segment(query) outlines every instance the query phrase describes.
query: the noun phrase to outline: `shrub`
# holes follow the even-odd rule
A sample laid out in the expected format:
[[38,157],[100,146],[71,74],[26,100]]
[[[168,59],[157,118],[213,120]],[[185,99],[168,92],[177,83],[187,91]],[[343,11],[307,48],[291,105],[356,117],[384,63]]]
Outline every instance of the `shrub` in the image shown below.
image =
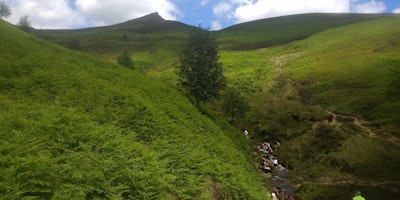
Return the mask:
[[133,69],[134,67],[134,63],[130,55],[130,54],[127,49],[124,49],[121,54],[121,55],[117,57],[117,60],[118,64],[119,64],[126,67],[130,69]]

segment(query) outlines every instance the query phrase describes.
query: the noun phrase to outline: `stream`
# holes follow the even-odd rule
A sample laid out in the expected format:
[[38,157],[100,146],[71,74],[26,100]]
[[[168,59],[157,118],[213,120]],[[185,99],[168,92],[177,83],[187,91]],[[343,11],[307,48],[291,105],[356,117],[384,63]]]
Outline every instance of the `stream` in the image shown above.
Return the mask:
[[[278,169],[271,172],[271,179],[270,177],[271,186],[274,190],[274,192],[278,195],[278,199],[281,200],[285,200],[294,199],[295,193],[296,192],[294,187],[290,180],[287,177],[288,169],[283,166],[282,164],[278,164]],[[270,155],[270,160],[274,159],[274,156]]]
[[[262,169],[264,178],[268,179],[271,185],[270,185],[273,190],[271,193],[271,196],[274,192],[278,200],[294,200],[295,194],[295,189],[293,183],[288,179],[287,175],[289,170],[281,164],[279,164],[278,158],[274,156],[273,152],[276,152],[277,152],[277,148],[273,151],[269,143],[265,142],[266,143],[259,144],[257,148],[263,159],[260,163],[261,164],[260,169]],[[271,169],[270,172],[265,172],[265,167],[267,166]],[[277,160],[277,165],[274,164],[274,160]]]

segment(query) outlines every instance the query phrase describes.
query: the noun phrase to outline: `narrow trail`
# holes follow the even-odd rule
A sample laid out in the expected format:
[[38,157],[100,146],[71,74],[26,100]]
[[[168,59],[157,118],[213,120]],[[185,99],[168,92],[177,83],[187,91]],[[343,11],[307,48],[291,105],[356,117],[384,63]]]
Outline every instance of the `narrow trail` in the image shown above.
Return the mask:
[[[365,125],[369,122],[358,118],[354,116],[349,116],[336,114],[328,111],[328,113],[332,115],[333,117],[332,121],[328,123],[331,124],[339,124],[342,122],[339,122],[338,117],[345,119],[351,119],[355,125],[365,132],[368,133],[369,136],[373,138],[376,138],[381,137],[369,127]],[[383,137],[389,142],[395,145],[400,147],[400,138],[394,136],[387,133],[384,133]]]

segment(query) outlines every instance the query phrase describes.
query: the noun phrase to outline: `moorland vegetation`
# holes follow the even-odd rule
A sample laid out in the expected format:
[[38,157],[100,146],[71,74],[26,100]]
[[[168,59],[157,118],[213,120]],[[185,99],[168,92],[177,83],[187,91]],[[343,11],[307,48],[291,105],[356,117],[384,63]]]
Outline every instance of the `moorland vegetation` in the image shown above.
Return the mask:
[[172,87],[128,68],[75,51],[70,50],[32,36],[1,20],[0,47],[0,168],[0,199],[196,199],[265,199],[267,192],[264,182],[253,167],[248,143],[239,132],[217,116],[210,118],[204,108],[203,114],[187,100],[185,96]]
[[[278,156],[289,170],[289,177],[296,187],[298,199],[350,199],[355,188],[362,191],[366,199],[399,199],[400,175],[398,168],[400,164],[400,102],[399,89],[400,17],[396,15],[346,14],[310,14],[273,18],[240,24],[215,32],[220,50],[219,54],[228,86],[222,97],[194,107],[177,84],[178,78],[174,68],[192,27],[178,22],[164,20],[155,13],[150,15],[112,26],[75,30],[33,30],[33,34],[46,40],[68,47],[72,40],[81,53],[67,50],[25,34],[3,22],[4,29],[1,48],[2,70],[2,126],[2,163],[7,173],[1,175],[1,192],[10,195],[38,195],[53,197],[65,189],[65,196],[77,194],[87,198],[123,197],[181,199],[200,198],[227,199],[265,199],[269,180],[262,180],[255,170],[257,161],[250,154],[255,143],[266,141],[280,141],[282,145]],[[122,49],[128,49],[135,64],[135,69],[131,70],[114,64]],[[248,129],[253,139],[249,141],[242,137],[239,130]],[[229,104],[243,108],[239,115],[231,111]],[[54,173],[49,178],[43,174],[47,171]],[[62,170],[77,165],[77,169]],[[123,167],[134,165],[130,170]],[[42,160],[39,164],[34,159]]]

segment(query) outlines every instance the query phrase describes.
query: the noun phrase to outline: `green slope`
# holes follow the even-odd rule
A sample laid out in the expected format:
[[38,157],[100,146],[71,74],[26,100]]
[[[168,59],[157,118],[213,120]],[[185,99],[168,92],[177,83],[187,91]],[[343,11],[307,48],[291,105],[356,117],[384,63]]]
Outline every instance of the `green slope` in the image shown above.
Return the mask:
[[321,105],[333,111],[341,114],[358,116],[370,120],[400,128],[400,124],[397,117],[400,113],[398,97],[387,97],[391,82],[396,76],[389,70],[398,58],[400,38],[396,25],[400,23],[398,15],[387,18],[346,26],[322,32],[304,40],[298,41],[279,47],[247,51],[221,51],[221,60],[224,65],[230,84],[235,86],[247,93],[262,93],[271,88],[271,81],[276,82],[289,78],[297,84],[296,89],[302,89],[304,93],[301,100],[310,103]]
[[[279,155],[282,161],[289,166],[293,180],[299,187],[297,191],[300,199],[349,199],[355,187],[366,193],[367,199],[398,199],[398,192],[400,176],[397,169],[400,164],[399,146],[392,136],[399,136],[399,98],[391,92],[390,82],[395,78],[389,68],[394,67],[398,60],[400,39],[398,27],[400,20],[397,15],[351,15],[311,14],[263,20],[241,24],[216,33],[221,45],[221,59],[229,85],[239,89],[253,108],[245,117],[246,125],[258,140],[282,140],[282,149]],[[171,68],[175,53],[186,37],[187,28],[182,27],[172,39],[168,41],[169,34],[174,34],[174,30],[136,33],[130,32],[132,41],[138,34],[143,40],[130,43],[119,42],[116,38],[120,37],[121,32],[115,31],[114,39],[107,42],[107,36],[113,29],[103,32],[102,28],[97,29],[103,36],[87,32],[75,33],[77,37],[81,37],[89,44],[86,48],[97,43],[90,44],[90,37],[100,37],[104,46],[93,46],[93,51],[86,51],[111,60],[125,43],[138,51],[133,53],[133,58],[139,65],[139,70],[148,69],[152,71],[151,75],[161,79],[175,81],[176,78]],[[220,190],[222,180],[212,183],[208,190]],[[196,127],[200,133],[205,126],[200,123],[194,123],[187,127]],[[134,137],[146,142],[153,140],[140,134]],[[181,103],[175,102],[161,105],[173,108]],[[167,193],[174,197],[179,194],[168,192],[173,191],[167,182]],[[326,111],[337,114],[337,123],[329,122],[334,116]],[[160,133],[145,123],[145,130]],[[92,99],[79,102],[84,104],[98,99],[96,94]],[[69,39],[61,34],[52,39]],[[256,49],[245,51],[235,51],[226,49]],[[186,110],[187,104],[183,104],[177,110]],[[269,41],[273,41],[273,47],[258,49],[270,45]],[[353,123],[353,117],[357,117],[359,123]],[[151,50],[143,48],[150,43]],[[151,83],[144,81],[145,88]],[[111,117],[103,112],[102,117]],[[168,99],[176,98],[172,94]],[[144,91],[159,90],[154,88]],[[143,107],[136,108],[141,112]],[[130,91],[130,87],[122,87]],[[171,117],[174,120],[181,117]]]
[[[150,69],[159,71],[164,69],[162,66],[173,63],[177,53],[181,48],[187,37],[189,30],[193,27],[179,22],[164,20],[156,13],[122,23],[109,26],[75,30],[35,30],[34,34],[42,38],[64,46],[77,49],[110,60],[115,60],[124,48],[128,48],[131,52],[136,63],[137,69],[148,70]],[[228,50],[248,50],[275,46],[306,38],[312,35],[325,30],[346,25],[379,18],[389,17],[391,15],[367,14],[308,14],[288,16],[258,20],[235,25],[219,31],[215,32],[221,49]]]
[[34,30],[32,34],[44,39],[61,45],[67,47],[89,53],[105,59],[115,61],[117,56],[121,53],[123,49],[127,49],[133,54],[133,58],[138,69],[144,69],[158,66],[162,63],[171,62],[171,58],[175,56],[177,51],[180,50],[186,38],[188,32],[192,27],[182,23],[174,21],[165,20],[156,13],[152,13],[143,17],[135,19],[122,23],[109,26],[73,30]]
[[24,33],[4,21],[0,21],[0,99],[0,199],[226,199],[266,199],[267,193],[262,179],[255,170],[250,157],[247,153],[249,149],[248,142],[236,131],[228,125],[219,126],[192,106],[188,100],[174,89],[156,80],[108,62],[60,47]]
[[[400,16],[393,16],[327,30],[300,41],[277,47],[250,51],[223,51],[221,57],[229,83],[242,91],[252,106],[252,111],[247,117],[251,129],[259,134],[260,140],[283,140],[279,158],[290,167],[292,180],[298,184],[297,196],[301,199],[350,199],[355,188],[362,190],[367,199],[399,199],[400,174],[397,169],[400,164],[400,143],[393,136],[400,138],[400,124],[398,120],[400,100],[398,93],[393,95],[391,83],[395,76],[390,69],[398,66],[400,51]],[[336,118],[327,111],[337,114]]]
[[296,59],[291,61],[288,67],[287,71],[294,80],[301,83],[311,90],[313,100],[327,107],[331,110],[339,113],[356,115],[368,120],[385,123],[392,124],[398,129],[400,128],[400,122],[397,116],[400,116],[400,102],[398,97],[392,98],[387,95],[391,81],[395,75],[391,73],[390,68],[395,66],[391,66],[391,60],[399,60],[400,46],[400,32],[397,28],[400,23],[399,16],[391,18],[362,23],[351,26],[339,28],[319,34],[305,41],[294,44],[302,47],[300,54]]
[[337,14],[315,13],[303,14],[286,16],[257,20],[239,24],[232,26],[217,32],[219,39],[220,45],[222,49],[247,50],[270,47],[289,43],[290,42],[304,39],[319,32],[333,28],[379,18],[388,17],[391,15],[364,14]]

